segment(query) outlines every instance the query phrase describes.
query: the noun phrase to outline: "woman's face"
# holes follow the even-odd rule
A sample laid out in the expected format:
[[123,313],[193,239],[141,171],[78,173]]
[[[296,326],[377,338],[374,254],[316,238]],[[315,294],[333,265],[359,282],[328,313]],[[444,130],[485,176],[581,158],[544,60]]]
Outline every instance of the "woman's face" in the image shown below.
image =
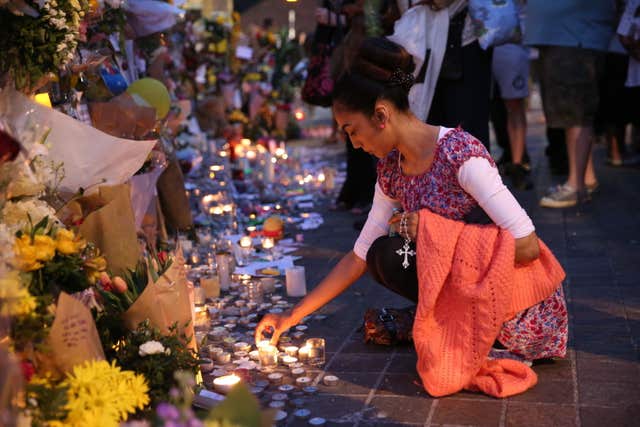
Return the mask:
[[350,111],[339,105],[334,105],[333,112],[339,128],[349,137],[354,147],[359,148],[379,158],[384,158],[394,148],[388,127],[380,128],[381,124],[359,112]]

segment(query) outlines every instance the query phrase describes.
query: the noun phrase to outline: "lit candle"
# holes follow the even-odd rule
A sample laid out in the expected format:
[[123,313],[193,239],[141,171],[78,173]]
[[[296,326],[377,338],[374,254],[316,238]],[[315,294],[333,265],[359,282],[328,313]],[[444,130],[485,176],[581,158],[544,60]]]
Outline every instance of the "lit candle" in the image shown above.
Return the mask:
[[283,365],[284,364],[288,366],[298,362],[298,358],[287,355],[282,358]]
[[224,166],[222,165],[214,165],[210,166],[210,171],[214,172],[218,172],[224,170]]
[[[267,344],[267,345],[258,346],[259,360],[262,368],[276,368],[278,361],[278,351],[276,347],[272,345]],[[270,378],[271,381],[271,375]]]
[[286,346],[284,349],[285,353],[289,356],[296,357],[299,349],[297,346]]
[[310,364],[316,366],[320,366],[324,365],[325,361],[325,340],[322,338],[311,338],[306,341],[306,345],[309,349],[308,360]]
[[269,237],[266,237],[262,239],[262,245],[263,249],[268,250],[272,249],[274,247],[275,243],[273,238]]
[[240,377],[234,374],[233,374],[215,378],[213,382],[215,391],[223,394],[227,394],[233,387],[241,381]]
[[300,361],[304,361],[308,360],[310,349],[310,347],[304,346],[305,347],[301,347],[298,351],[298,357]]
[[223,351],[224,352],[221,352],[216,354],[216,360],[218,363],[223,365],[229,363],[231,360],[231,354]]
[[209,213],[213,215],[222,215],[223,213],[223,208],[220,206],[214,206],[209,209]]
[[250,248],[252,245],[252,238],[249,236],[244,236],[240,238],[239,243],[240,247],[243,248]]
[[224,205],[223,205],[222,209],[224,213],[228,213],[232,212],[233,208],[233,205],[231,204],[226,204]]

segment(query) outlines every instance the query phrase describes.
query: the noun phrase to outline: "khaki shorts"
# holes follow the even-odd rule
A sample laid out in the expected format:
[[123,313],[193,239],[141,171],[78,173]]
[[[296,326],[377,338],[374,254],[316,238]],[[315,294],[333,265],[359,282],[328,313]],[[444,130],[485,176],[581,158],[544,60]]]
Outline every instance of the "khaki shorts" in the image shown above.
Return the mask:
[[598,51],[576,47],[552,46],[542,46],[538,48],[540,53],[541,91],[544,111],[548,127],[565,129],[577,126],[592,126],[598,109],[599,99],[599,82],[602,75],[604,62],[604,53]]

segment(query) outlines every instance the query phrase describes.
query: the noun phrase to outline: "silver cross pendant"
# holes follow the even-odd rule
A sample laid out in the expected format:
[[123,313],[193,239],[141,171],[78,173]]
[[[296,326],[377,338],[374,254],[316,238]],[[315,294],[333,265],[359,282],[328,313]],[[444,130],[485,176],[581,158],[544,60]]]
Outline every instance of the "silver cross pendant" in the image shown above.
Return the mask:
[[397,254],[404,257],[404,259],[402,263],[403,269],[407,269],[410,265],[408,257],[410,256],[414,256],[416,254],[414,250],[411,250],[409,244],[409,240],[405,240],[402,248],[397,250],[396,251]]

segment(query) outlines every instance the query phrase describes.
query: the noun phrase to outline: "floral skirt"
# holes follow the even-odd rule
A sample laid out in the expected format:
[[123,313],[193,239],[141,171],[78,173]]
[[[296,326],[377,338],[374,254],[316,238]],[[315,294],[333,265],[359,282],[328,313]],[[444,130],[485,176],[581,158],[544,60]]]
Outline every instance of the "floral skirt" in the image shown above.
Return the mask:
[[520,312],[512,319],[504,323],[497,340],[511,352],[528,360],[555,357],[564,357],[566,353],[568,337],[568,315],[562,285],[553,294],[538,304]]

